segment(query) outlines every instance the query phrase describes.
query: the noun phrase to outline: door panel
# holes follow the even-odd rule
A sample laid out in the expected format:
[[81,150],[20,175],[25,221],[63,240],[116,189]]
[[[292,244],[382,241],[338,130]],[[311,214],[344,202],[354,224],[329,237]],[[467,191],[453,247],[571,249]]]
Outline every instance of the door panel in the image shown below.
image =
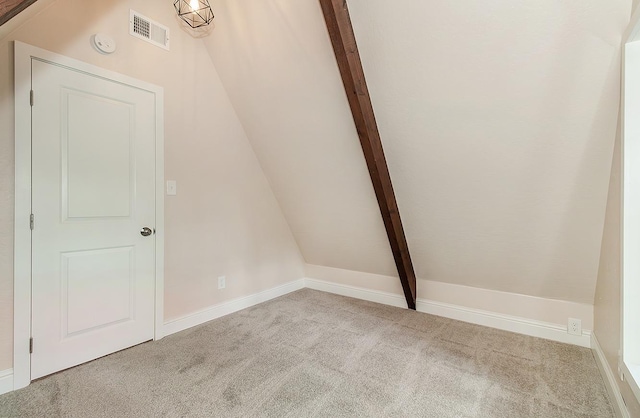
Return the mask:
[[92,75],[37,60],[32,60],[32,85],[35,101],[32,111],[32,202],[35,221],[32,237],[32,333],[34,340],[31,377],[34,379],[152,339],[154,334],[155,234],[144,238],[139,231],[143,226],[155,228],[155,97],[153,93]]
[[[135,108],[131,103],[118,102],[101,97],[64,89],[62,93],[62,146],[63,182],[67,187],[63,191],[63,204],[67,203],[66,212],[67,218],[126,217],[130,216],[133,191],[135,190],[133,143],[135,132],[132,132]],[[98,158],[87,158],[93,156]]]
[[[126,321],[133,320],[134,286],[134,247],[129,247],[114,249],[102,249],[98,250],[63,253],[61,258],[62,264],[62,277],[63,339],[92,331],[98,328]],[[85,314],[92,311],[91,315]]]

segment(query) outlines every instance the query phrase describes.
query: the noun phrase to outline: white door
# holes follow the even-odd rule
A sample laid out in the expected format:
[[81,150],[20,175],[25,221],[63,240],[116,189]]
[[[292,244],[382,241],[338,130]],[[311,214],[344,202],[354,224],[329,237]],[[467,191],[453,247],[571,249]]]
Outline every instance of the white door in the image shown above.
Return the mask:
[[154,338],[155,235],[141,235],[142,227],[155,229],[155,97],[153,93],[90,74],[32,59],[32,88],[34,92],[32,115],[32,209],[34,217],[32,236],[32,325],[33,351],[31,361],[31,379],[38,378]]

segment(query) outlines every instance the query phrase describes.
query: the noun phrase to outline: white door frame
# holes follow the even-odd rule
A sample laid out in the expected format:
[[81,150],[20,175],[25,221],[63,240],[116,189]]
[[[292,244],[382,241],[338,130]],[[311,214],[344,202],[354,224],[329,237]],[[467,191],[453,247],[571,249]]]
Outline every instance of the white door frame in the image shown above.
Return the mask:
[[639,403],[640,401],[640,371],[638,351],[640,347],[640,335],[637,330],[638,324],[637,315],[638,311],[637,296],[640,290],[639,274],[640,266],[637,255],[640,250],[640,237],[638,233],[640,222],[640,189],[638,179],[640,172],[638,164],[640,157],[640,120],[637,115],[640,110],[640,97],[638,93],[640,61],[640,8],[638,6],[631,17],[627,31],[623,34],[622,55],[622,64],[621,133],[622,171],[621,192],[622,200],[620,216],[621,222],[621,237],[620,246],[622,254],[620,267],[621,275],[620,297],[621,315],[620,350],[618,361],[618,368]]
[[155,240],[155,319],[154,340],[163,338],[164,264],[164,149],[163,88],[158,86],[16,41],[15,46],[15,182],[14,277],[14,345],[13,386],[14,390],[28,386],[31,381],[31,357],[29,351],[29,341],[31,337],[31,240],[30,217],[32,204],[31,199],[31,106],[30,101],[32,61],[34,59],[88,74],[150,92],[155,95],[156,111],[156,149],[155,168],[156,172],[155,199],[156,231]]

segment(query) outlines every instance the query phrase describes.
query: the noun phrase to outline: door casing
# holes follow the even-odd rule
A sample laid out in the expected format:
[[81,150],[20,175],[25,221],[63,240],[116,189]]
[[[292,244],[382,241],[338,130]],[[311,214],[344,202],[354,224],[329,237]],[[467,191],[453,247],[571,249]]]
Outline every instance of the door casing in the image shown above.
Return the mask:
[[155,179],[156,242],[155,249],[155,319],[154,340],[163,338],[164,266],[164,151],[163,88],[158,86],[20,42],[16,41],[14,45],[15,69],[15,183],[14,246],[14,345],[13,387],[15,390],[28,386],[31,380],[31,360],[29,350],[31,334],[31,240],[30,217],[32,205],[31,198],[31,104],[30,100],[31,82],[31,60],[38,60],[107,79],[126,85],[151,92],[155,95],[156,134]]

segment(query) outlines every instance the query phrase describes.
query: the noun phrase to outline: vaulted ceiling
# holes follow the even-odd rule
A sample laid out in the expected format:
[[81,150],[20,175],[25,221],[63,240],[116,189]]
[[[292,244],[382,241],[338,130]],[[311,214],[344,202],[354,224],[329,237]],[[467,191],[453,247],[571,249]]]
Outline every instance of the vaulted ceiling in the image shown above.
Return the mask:
[[[629,18],[631,0],[597,0],[574,2],[507,0],[415,1],[349,0],[349,7],[417,277],[424,279],[586,303],[593,301],[619,98],[620,37]],[[396,275],[392,257],[320,9],[317,0],[217,0],[214,32],[204,40],[307,262],[312,264],[387,275]]]

